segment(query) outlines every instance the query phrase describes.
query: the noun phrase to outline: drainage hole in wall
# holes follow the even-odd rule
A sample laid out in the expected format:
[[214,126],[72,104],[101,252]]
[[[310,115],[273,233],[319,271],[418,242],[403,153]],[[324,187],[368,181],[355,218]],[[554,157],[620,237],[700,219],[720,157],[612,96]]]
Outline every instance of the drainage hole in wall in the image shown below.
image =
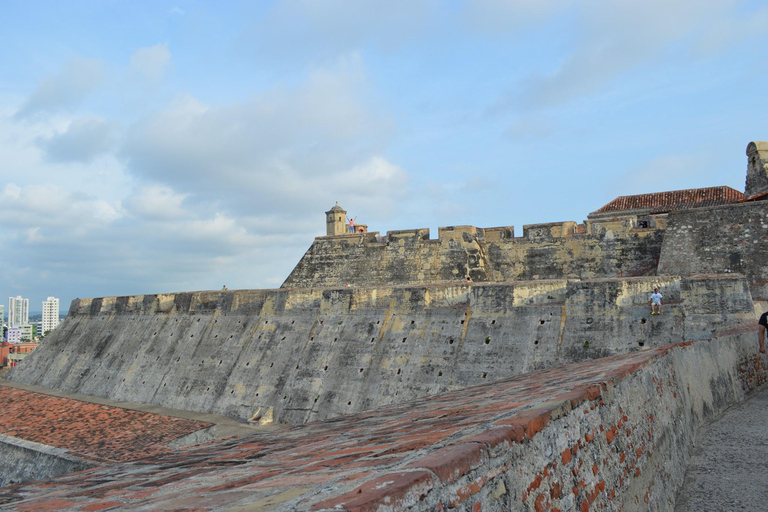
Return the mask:
[[542,318],[540,321],[540,325],[543,325],[545,322]]
[[438,377],[442,376],[442,371],[439,371],[438,373]]
[[371,338],[371,342],[374,342],[375,338]]
[[361,374],[363,372],[363,368],[360,368],[359,371]]
[[378,325],[380,322],[381,321],[377,321],[376,324]]
[[153,336],[156,336],[157,334],[157,332],[155,332],[154,331]]
[[249,366],[250,362],[247,362],[245,366],[247,366],[245,367]]
[[296,365],[295,369],[299,369],[299,365]]
[[460,323],[463,325],[465,322],[465,320],[461,320]]
[[231,394],[235,393],[234,392],[234,389],[232,389],[230,393]]
[[485,379],[487,375],[486,371],[485,373],[484,371],[481,376],[481,378]]
[[291,325],[293,325],[295,321],[292,320],[291,323]]
[[284,395],[283,400],[286,400],[287,398],[287,396],[285,396]]
[[338,323],[338,325],[342,325],[343,323],[343,322],[341,319]]
[[332,341],[336,342],[338,338],[334,338],[334,340]]
[[645,324],[646,323],[646,319],[644,318],[641,319],[641,324]]
[[398,369],[397,371],[397,375],[399,375],[401,373],[401,369]]
[[221,365],[223,360],[220,360],[219,365]]
[[318,398],[315,398],[314,401],[314,403],[317,403]]
[[593,323],[593,317],[592,319],[591,317],[586,319],[586,323],[589,324]]
[[145,384],[145,381],[142,381],[142,384]]
[[534,345],[538,345],[539,341],[540,340],[534,340]]
[[215,335],[214,338],[218,338],[218,335]]
[[644,341],[639,341],[638,343],[640,347],[643,347],[644,345]]
[[259,395],[259,393],[256,393],[255,396],[258,397]]
[[414,325],[414,320],[411,320],[410,324],[413,325]]
[[275,363],[271,363],[270,366],[270,368],[272,368],[274,364]]
[[314,339],[314,337],[310,337],[310,341],[313,341]]
[[204,360],[201,360],[201,364],[204,364]]
[[327,371],[328,367],[329,366],[325,366],[324,369],[324,371]]
[[492,320],[491,324],[494,325],[496,322],[496,320]]
[[197,320],[198,324],[200,321],[199,317]]
[[190,335],[190,338],[193,338],[194,336],[195,335]]
[[490,343],[491,339],[490,337],[486,337],[484,341],[486,345]]
[[322,325],[324,321],[322,320],[321,320],[318,322]]
[[281,341],[285,340],[286,339],[285,335],[284,337],[282,337]]
[[404,337],[402,340],[402,343],[405,343],[406,342],[407,338]]
[[349,405],[347,406],[351,405],[351,401],[348,401],[347,405]]
[[449,344],[453,344],[454,342],[454,340],[453,339],[449,339]]
[[124,379],[123,377],[122,382],[125,382],[125,378]]
[[[268,323],[268,321],[265,321],[264,324],[267,325]],[[239,321],[238,323],[240,323]]]
[[163,387],[166,387],[166,383],[165,384],[164,382]]
[[156,359],[156,361],[159,361],[159,355]]

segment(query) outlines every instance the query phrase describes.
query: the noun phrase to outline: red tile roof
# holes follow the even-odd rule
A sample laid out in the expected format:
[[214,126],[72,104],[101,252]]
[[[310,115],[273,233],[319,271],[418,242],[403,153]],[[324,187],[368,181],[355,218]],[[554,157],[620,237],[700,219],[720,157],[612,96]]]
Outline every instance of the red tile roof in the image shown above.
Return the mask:
[[653,213],[663,213],[677,210],[721,205],[735,203],[744,198],[743,193],[727,186],[692,189],[626,196],[620,196],[589,215],[603,213],[642,209],[651,209]]
[[131,461],[172,451],[165,444],[193,432],[212,426],[208,423],[137,411],[37,393],[0,385],[0,433],[10,436],[51,446],[68,449],[72,454],[91,459],[113,461]]

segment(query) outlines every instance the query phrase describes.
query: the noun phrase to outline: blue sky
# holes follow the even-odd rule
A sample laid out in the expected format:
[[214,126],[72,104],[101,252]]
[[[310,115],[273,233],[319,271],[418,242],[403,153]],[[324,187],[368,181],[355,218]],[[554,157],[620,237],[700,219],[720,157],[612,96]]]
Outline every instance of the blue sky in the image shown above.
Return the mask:
[[469,224],[482,227],[525,224],[582,219],[618,195],[721,185],[744,189],[747,142],[768,139],[768,9],[763,2],[730,0],[632,1],[509,0],[425,1],[298,0],[269,2],[0,0],[0,223],[3,233],[0,257],[0,294],[29,297],[32,311],[49,295],[59,296],[65,309],[72,298],[213,289],[278,287],[317,235],[324,234],[324,212],[337,201],[354,217],[376,231],[429,227]]

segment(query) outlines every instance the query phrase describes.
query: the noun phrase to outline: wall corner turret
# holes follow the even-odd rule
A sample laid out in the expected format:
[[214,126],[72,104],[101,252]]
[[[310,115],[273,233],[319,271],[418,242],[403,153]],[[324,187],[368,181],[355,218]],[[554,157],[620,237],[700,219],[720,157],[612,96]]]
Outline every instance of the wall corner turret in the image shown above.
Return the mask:
[[335,206],[325,213],[326,217],[327,236],[333,236],[347,234],[347,230],[346,211],[336,203]]
[[755,141],[749,143],[746,150],[746,154],[748,158],[748,165],[745,189],[745,197],[749,198],[762,193],[768,192],[768,142],[762,141]]

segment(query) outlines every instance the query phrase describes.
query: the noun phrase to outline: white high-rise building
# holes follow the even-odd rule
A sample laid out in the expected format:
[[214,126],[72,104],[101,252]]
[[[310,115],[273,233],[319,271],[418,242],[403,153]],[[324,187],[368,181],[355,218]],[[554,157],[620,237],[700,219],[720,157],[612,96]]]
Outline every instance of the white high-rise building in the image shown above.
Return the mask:
[[0,327],[5,321],[5,312],[4,305],[0,305]]
[[48,297],[46,301],[43,301],[42,320],[42,335],[52,330],[59,324],[59,299],[54,297]]
[[20,296],[15,297],[17,298],[9,297],[8,326],[22,326],[20,325],[28,324],[29,300],[25,299]]

